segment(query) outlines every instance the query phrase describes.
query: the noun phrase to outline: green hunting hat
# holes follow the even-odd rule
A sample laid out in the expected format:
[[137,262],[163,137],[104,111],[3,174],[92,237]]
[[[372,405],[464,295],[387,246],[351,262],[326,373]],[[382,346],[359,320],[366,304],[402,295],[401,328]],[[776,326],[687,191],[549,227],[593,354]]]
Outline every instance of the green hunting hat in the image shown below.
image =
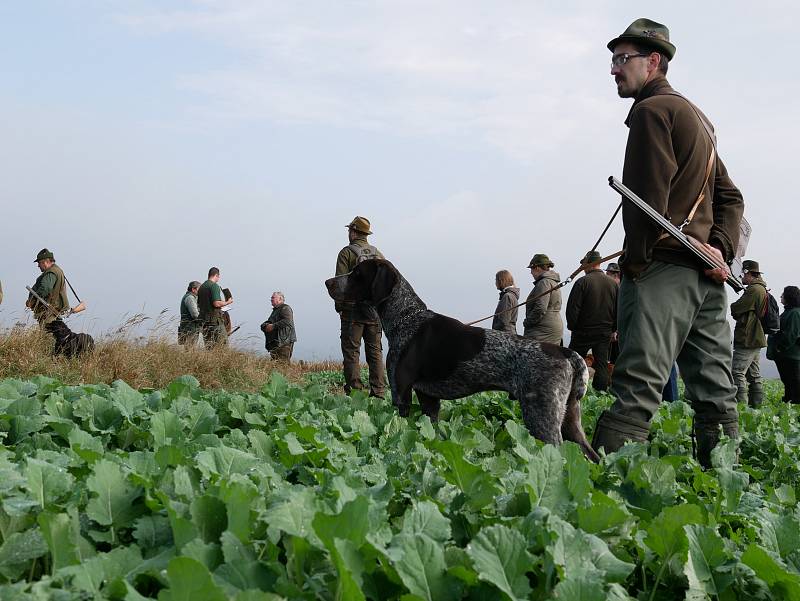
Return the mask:
[[625,41],[646,46],[664,54],[671,61],[676,51],[676,47],[669,41],[669,31],[666,26],[646,18],[641,18],[636,20],[619,36],[610,41],[606,47],[613,52],[615,46],[621,42]]
[[538,253],[533,256],[527,268],[538,267],[536,266],[553,268],[554,264],[546,254]]
[[372,233],[370,230],[371,225],[369,220],[367,218],[360,216],[356,216],[346,227],[360,233],[367,235],[371,235]]
[[49,259],[55,261],[54,256],[52,252],[46,248],[44,248],[38,252],[36,259],[33,261],[36,263],[42,260]]
[[745,272],[761,273],[758,261],[748,260],[742,261],[742,270]]
[[601,262],[602,257],[598,251],[589,251],[581,261],[581,264],[585,265],[589,265]]
[[617,273],[620,273],[621,271],[619,266],[616,262],[612,262],[607,265],[605,272]]

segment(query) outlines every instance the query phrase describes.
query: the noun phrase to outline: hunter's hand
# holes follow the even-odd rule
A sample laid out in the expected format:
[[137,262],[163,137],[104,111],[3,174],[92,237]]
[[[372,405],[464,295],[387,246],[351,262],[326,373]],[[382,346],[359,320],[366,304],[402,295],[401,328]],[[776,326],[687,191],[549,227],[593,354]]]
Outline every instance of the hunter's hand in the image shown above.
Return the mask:
[[264,328],[264,331],[267,332],[272,332],[274,328],[274,325],[272,324],[266,324]]
[[705,275],[717,283],[721,284],[725,283],[727,279],[731,274],[729,269],[723,258],[721,251],[708,243],[703,244],[704,249],[718,261],[721,266],[713,269],[707,269],[704,271]]

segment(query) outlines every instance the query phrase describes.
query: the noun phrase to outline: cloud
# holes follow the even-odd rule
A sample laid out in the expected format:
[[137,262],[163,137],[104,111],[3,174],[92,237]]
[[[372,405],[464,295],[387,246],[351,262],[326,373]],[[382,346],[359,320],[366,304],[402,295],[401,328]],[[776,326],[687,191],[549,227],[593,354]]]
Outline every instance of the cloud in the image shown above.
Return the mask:
[[353,127],[405,136],[459,136],[496,147],[523,161],[565,140],[576,128],[570,115],[583,115],[597,107],[585,102],[584,73],[597,67],[596,39],[601,7],[586,3],[576,17],[562,14],[556,9],[530,4],[512,3],[493,5],[452,0],[438,3],[420,2],[343,3],[205,2],[188,11],[159,11],[120,18],[135,30],[152,34],[191,33],[235,51],[236,63],[212,70],[182,74],[176,83],[181,89],[205,99],[199,106],[195,97],[193,109],[205,118],[243,119]]

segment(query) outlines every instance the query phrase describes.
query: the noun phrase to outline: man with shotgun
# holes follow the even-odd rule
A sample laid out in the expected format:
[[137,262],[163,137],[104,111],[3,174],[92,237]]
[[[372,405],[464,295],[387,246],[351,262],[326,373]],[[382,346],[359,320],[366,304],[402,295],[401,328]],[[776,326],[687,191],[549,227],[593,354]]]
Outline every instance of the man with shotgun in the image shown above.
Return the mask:
[[638,19],[607,45],[612,52],[611,71],[620,97],[635,99],[625,122],[629,130],[623,173],[624,185],[692,240],[715,267],[710,268],[674,236],[669,236],[632,201],[623,201],[624,252],[619,262],[623,275],[619,293],[618,320],[620,348],[611,390],[616,399],[611,408],[599,417],[593,442],[594,448],[614,452],[627,441],[646,441],[652,416],[657,411],[668,375],[676,358],[686,386],[686,397],[695,410],[694,429],[698,462],[709,468],[711,452],[718,442],[721,430],[730,438],[738,438],[738,419],[731,365],[730,329],[726,320],[727,300],[724,283],[732,278],[728,266],[736,251],[744,202],[716,153],[716,141],[712,126],[700,110],[673,89],[665,77],[675,51],[666,26],[647,19]]
[[[34,261],[37,265],[41,273],[36,280],[32,288],[28,288],[29,292],[26,307],[30,308],[41,327],[53,336],[55,341],[54,355],[64,354],[71,355],[78,354],[90,349],[88,342],[73,342],[76,336],[61,319],[62,315],[80,312],[86,308],[81,301],[75,309],[70,308],[67,292],[68,283],[62,269],[56,264],[53,253],[45,248],[40,251]],[[95,346],[92,341],[91,347]]]

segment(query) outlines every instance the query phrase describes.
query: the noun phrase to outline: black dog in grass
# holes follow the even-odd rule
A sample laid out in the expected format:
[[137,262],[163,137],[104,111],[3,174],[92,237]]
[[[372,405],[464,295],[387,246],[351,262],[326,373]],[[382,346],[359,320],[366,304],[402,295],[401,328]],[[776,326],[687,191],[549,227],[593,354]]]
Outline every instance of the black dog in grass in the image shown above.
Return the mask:
[[503,390],[519,400],[525,425],[531,434],[544,442],[557,444],[567,439],[578,444],[589,459],[596,461],[600,459],[588,441],[582,428],[580,401],[586,391],[588,370],[583,359],[572,350],[497,331],[467,326],[459,321],[429,310],[409,284],[389,261],[374,259],[361,262],[351,273],[329,279],[325,283],[331,297],[337,300],[363,302],[376,307],[389,343],[387,368],[393,401],[402,416],[409,415],[412,389],[416,393],[423,411],[433,419],[437,419],[441,399],[458,399],[481,391]]
[[89,334],[72,332],[66,324],[60,319],[56,320],[46,325],[45,329],[53,335],[55,340],[55,344],[53,352],[53,356],[62,355],[69,358],[76,357],[93,351],[95,346],[94,340]]

